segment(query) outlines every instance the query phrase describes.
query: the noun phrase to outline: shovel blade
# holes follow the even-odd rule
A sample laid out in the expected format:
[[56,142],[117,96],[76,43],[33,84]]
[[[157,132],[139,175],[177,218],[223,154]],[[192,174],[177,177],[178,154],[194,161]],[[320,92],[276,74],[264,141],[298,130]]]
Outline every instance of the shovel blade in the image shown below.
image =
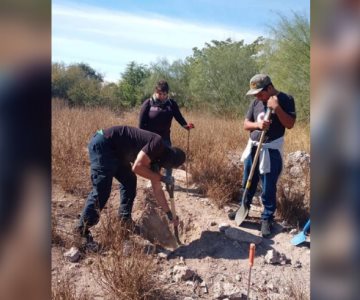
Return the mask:
[[238,227],[239,226],[240,226],[244,220],[245,220],[248,215],[249,211],[249,208],[245,205],[241,205],[237,212],[235,217],[235,221]]
[[302,231],[292,238],[291,243],[291,244],[296,246],[306,241],[306,236],[304,232]]

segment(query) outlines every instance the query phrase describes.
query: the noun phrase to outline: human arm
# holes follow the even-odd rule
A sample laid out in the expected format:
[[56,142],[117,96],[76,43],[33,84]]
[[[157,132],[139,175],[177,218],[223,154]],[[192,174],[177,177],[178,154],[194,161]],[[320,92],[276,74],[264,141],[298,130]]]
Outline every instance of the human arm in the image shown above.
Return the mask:
[[142,105],[140,110],[139,119],[139,128],[144,130],[148,129],[148,119],[149,119],[148,115],[150,106],[150,102],[148,98]]
[[272,109],[274,111],[282,125],[286,128],[289,129],[293,128],[296,119],[292,116],[285,112],[285,110],[280,106],[278,97],[275,95],[273,96],[271,96],[267,102],[267,107]]
[[175,100],[170,100],[172,110],[173,114],[173,115],[175,119],[182,127],[186,128],[187,124],[188,125],[186,121],[182,115],[178,106]]
[[260,120],[259,122],[255,122],[251,121],[247,118],[245,118],[244,124],[243,128],[246,130],[250,131],[257,130],[268,130],[269,127],[271,123],[271,120]]
[[[145,152],[141,150],[137,156],[132,168],[133,172],[138,175],[150,180],[153,188],[155,198],[159,205],[167,215],[170,211],[165,195],[162,189],[161,181],[162,177],[160,173],[155,172],[151,170],[151,161],[149,157]],[[176,225],[177,225],[178,220],[171,221]]]

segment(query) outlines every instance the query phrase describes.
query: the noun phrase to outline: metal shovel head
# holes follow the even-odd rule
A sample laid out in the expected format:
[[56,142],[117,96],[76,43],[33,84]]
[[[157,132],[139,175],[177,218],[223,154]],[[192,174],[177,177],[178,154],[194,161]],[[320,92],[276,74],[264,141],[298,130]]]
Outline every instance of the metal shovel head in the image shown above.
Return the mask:
[[238,227],[239,226],[240,226],[244,220],[245,220],[248,215],[249,211],[249,208],[245,205],[241,205],[237,212],[235,217],[235,221]]
[[304,232],[305,231],[302,231],[292,238],[291,243],[296,246],[306,241],[306,236]]

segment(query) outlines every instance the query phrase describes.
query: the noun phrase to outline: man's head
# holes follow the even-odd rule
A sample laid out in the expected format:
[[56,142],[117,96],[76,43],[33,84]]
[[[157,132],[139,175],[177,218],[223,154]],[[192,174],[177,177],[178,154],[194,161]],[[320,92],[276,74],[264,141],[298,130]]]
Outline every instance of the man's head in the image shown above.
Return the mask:
[[164,168],[176,168],[183,164],[185,162],[186,158],[184,151],[179,148],[175,147],[166,147],[165,152],[163,156],[160,160],[160,166]]
[[257,74],[251,78],[250,81],[250,90],[245,94],[247,95],[251,95],[262,101],[266,101],[273,95],[275,90],[274,89],[272,82],[269,76],[265,74]]
[[168,98],[169,86],[166,80],[160,80],[155,87],[155,94],[156,98],[162,101],[166,100]]

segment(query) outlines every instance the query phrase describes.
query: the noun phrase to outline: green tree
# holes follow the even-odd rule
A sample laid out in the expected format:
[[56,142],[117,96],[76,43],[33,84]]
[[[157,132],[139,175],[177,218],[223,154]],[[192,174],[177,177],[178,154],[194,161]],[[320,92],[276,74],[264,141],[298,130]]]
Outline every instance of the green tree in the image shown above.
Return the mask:
[[251,77],[257,70],[257,65],[254,57],[257,53],[259,40],[249,45],[245,45],[243,40],[236,42],[229,39],[223,41],[218,41],[214,40],[210,43],[206,43],[204,49],[193,48],[193,56],[186,58],[190,66],[190,74],[189,87],[197,106],[207,106],[213,111],[219,114],[239,113],[243,114],[248,105],[248,102],[245,97],[246,90],[248,89],[248,83]]
[[271,27],[271,37],[264,42],[262,54],[259,58],[260,69],[264,72],[269,74],[273,81],[275,86],[284,91],[294,96],[296,104],[298,119],[309,120],[310,116],[310,105],[309,101],[310,95],[310,23],[307,17],[298,13],[294,13],[291,19],[279,14],[279,20],[277,24]]
[[180,60],[174,61],[171,65],[166,58],[163,58],[150,65],[150,75],[147,79],[144,88],[144,94],[150,95],[154,92],[154,88],[158,81],[162,79],[167,81],[170,87],[170,97],[175,98],[180,106],[185,105],[189,106],[190,93],[188,89],[189,85],[189,75],[188,64]]
[[70,105],[80,105],[93,106],[100,105],[104,103],[100,95],[103,79],[102,75],[86,64],[82,63],[71,64],[68,66],[62,63],[54,63],[52,66],[52,97],[61,98],[67,100]]
[[144,98],[143,91],[144,86],[146,78],[150,76],[150,73],[147,67],[133,61],[128,64],[124,73],[122,73],[122,78],[119,84],[118,96],[121,100],[122,104],[127,107],[133,107],[141,103]]
[[85,63],[80,63],[76,65],[78,67],[82,70],[85,76],[85,78],[89,79],[93,79],[100,82],[103,82],[103,75],[99,73],[94,69],[87,64]]

